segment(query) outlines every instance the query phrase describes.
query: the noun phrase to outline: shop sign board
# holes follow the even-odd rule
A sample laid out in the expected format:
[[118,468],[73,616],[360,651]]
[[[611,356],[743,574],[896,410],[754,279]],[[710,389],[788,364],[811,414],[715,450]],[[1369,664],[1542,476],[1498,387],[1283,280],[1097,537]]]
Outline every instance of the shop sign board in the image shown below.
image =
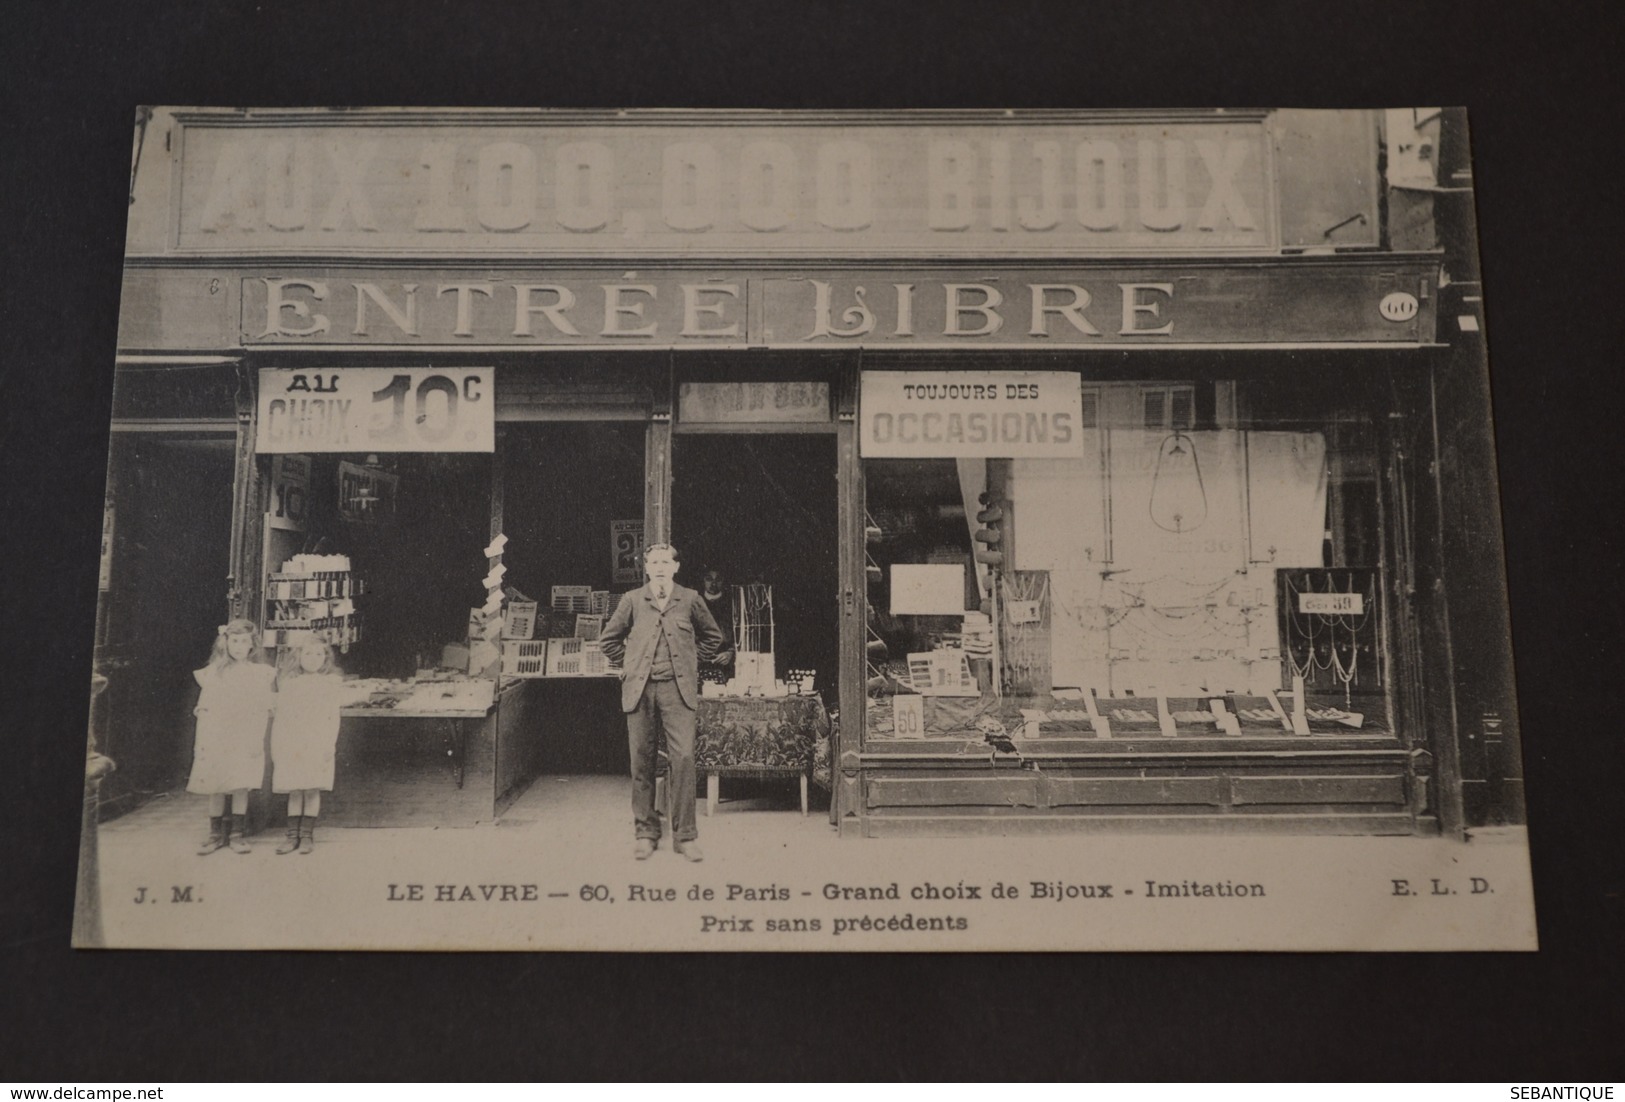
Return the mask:
[[[692,347],[948,347],[1117,348],[1228,344],[1427,343],[1434,337],[1434,270],[1425,262],[1375,264],[1317,259],[1252,266],[1229,264],[1088,265],[983,269],[972,272],[930,267],[754,273],[720,270],[642,271],[569,269],[502,273],[414,268],[389,272],[317,268],[242,276],[240,327],[224,339],[247,346]],[[194,277],[167,296],[205,294]]]
[[1083,454],[1081,380],[1072,372],[1000,372],[949,371],[867,371],[862,374],[859,411],[861,455],[866,458],[1077,458]]
[[679,385],[678,402],[679,423],[692,424],[824,423],[830,419],[830,390],[827,381],[727,381],[723,382],[684,382]]
[[261,454],[343,452],[490,452],[494,450],[494,396],[492,368],[348,368],[272,369],[260,370],[256,449]]
[[172,140],[176,202],[169,251],[195,253],[601,256],[1022,256],[1145,253],[1264,253],[1280,244],[1273,146],[1263,113],[1204,119],[960,121],[906,124],[781,118],[706,126],[627,121],[614,124],[489,122],[454,129],[373,116],[284,118],[189,114]]

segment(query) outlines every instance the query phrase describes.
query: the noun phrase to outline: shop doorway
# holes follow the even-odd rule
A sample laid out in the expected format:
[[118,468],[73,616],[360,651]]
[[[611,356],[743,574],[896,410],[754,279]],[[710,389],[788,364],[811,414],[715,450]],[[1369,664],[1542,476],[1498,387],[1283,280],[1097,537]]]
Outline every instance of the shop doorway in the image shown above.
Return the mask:
[[[550,608],[553,586],[611,594],[612,602],[636,584],[617,549],[616,534],[630,526],[641,533],[645,504],[646,423],[629,421],[578,421],[570,422],[517,422],[503,425],[499,461],[502,466],[501,527],[509,542],[504,553],[505,583],[541,603],[535,637],[569,637],[578,631],[576,610]],[[501,768],[517,792],[539,776],[628,776],[630,763],[618,681],[612,678],[543,677],[532,682],[524,696],[525,708],[502,752]],[[517,696],[503,706],[520,715]]]
[[790,671],[814,670],[814,686],[830,710],[838,707],[839,615],[837,455],[834,434],[689,432],[676,435],[672,447],[671,541],[682,553],[679,583],[700,590],[706,570],[720,571],[725,587],[763,585],[771,587],[776,676],[784,680]]
[[226,620],[234,453],[234,437],[148,433],[114,433],[109,471],[109,502],[95,668],[109,679],[107,689],[94,714],[98,746],[119,765],[102,787],[101,806],[105,817],[114,817],[184,785],[189,770],[196,689],[191,673],[207,663],[218,626]]

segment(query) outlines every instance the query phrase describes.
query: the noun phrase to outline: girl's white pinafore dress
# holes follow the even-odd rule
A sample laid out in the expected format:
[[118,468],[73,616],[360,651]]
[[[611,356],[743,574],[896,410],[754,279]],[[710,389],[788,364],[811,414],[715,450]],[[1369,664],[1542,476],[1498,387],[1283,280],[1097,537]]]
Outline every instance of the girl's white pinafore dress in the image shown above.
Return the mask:
[[336,746],[340,722],[340,709],[349,695],[342,679],[334,674],[303,674],[284,678],[278,693],[276,717],[272,727],[271,746],[273,769],[273,791],[279,793],[309,790],[331,791],[334,784]]
[[261,787],[264,778],[266,729],[277,696],[273,688],[276,671],[270,664],[236,661],[216,669],[206,667],[193,673],[201,691],[198,705],[193,763],[186,790],[211,795]]

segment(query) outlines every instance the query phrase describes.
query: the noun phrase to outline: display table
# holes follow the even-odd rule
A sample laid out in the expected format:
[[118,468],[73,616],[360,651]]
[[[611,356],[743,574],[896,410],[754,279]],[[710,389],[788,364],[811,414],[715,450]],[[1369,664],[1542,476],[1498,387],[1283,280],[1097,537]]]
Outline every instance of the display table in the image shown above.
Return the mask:
[[830,719],[821,698],[815,695],[795,695],[778,698],[734,697],[702,699],[699,706],[695,750],[697,772],[707,780],[706,814],[713,814],[719,796],[719,779],[724,776],[795,777],[800,781],[801,813],[808,811],[808,783],[817,742],[830,734]]
[[490,711],[490,707],[479,710],[437,710],[421,711],[402,708],[386,711],[364,708],[346,708],[340,713],[343,718],[358,718],[399,720],[410,719],[434,721],[434,728],[450,761],[452,776],[457,789],[463,788],[467,747],[467,725],[463,721],[483,721]]
[[484,720],[495,705],[495,682],[489,679],[460,677],[416,680],[403,682],[359,681],[353,683],[357,692],[366,691],[366,698],[341,710],[342,717],[385,717],[393,719],[424,719],[437,721],[437,728],[451,762],[456,788],[463,788],[467,741],[466,725],[459,720]]
[[344,826],[467,825],[492,819],[497,697],[493,679],[441,676],[400,681],[360,680],[350,683],[360,698],[342,709],[335,786],[327,809],[331,822]]

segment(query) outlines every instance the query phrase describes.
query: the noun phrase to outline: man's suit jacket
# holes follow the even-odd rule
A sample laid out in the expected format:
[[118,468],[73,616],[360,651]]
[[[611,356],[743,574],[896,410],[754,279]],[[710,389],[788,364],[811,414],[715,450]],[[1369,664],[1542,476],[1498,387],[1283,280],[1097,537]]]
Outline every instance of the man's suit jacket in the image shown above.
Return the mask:
[[610,661],[623,667],[622,698],[623,711],[635,712],[651,673],[663,619],[677,687],[684,702],[696,709],[699,701],[698,664],[700,657],[711,663],[725,648],[725,638],[696,591],[674,584],[664,614],[656,606],[650,585],[623,595],[615,611],[600,633],[599,643]]

